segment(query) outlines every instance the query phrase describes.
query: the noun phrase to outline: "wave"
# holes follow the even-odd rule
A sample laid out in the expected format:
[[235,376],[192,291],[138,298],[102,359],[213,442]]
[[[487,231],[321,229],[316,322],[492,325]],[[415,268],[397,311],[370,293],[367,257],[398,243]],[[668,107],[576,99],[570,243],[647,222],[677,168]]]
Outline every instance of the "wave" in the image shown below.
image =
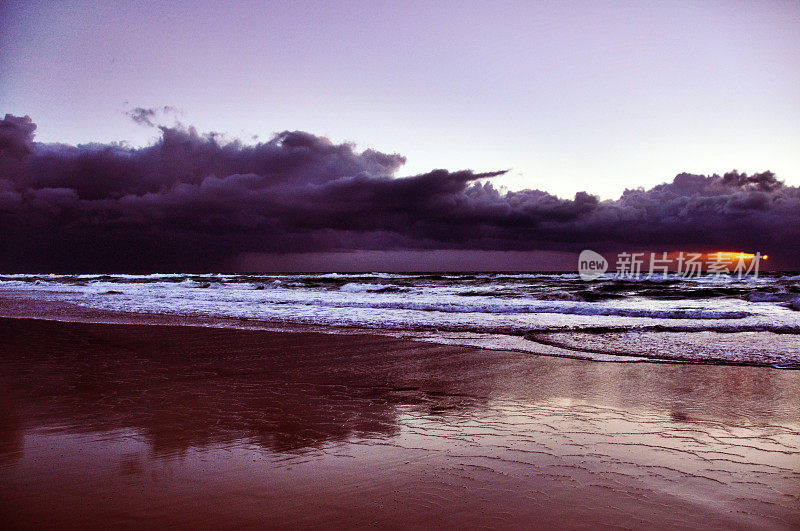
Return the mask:
[[562,326],[535,328],[531,328],[523,332],[522,336],[531,336],[535,334],[550,333],[583,333],[600,335],[611,333],[650,332],[692,333],[707,332],[712,332],[724,334],[731,334],[747,332],[766,332],[783,335],[795,335],[800,334],[800,324],[763,323],[739,324],[722,323],[710,321],[691,325],[677,324],[629,324],[594,326],[595,325]]
[[[719,336],[710,336],[704,344],[697,332],[800,334],[800,314],[789,310],[793,303],[800,307],[799,287],[771,277],[757,286],[751,283],[689,284],[676,283],[582,282],[573,275],[502,275],[361,274],[281,275],[174,274],[170,275],[50,275],[0,276],[0,295],[21,296],[36,300],[61,302],[106,311],[195,318],[243,326],[311,326],[323,329],[364,329],[383,334],[414,334],[429,339],[482,346],[528,350],[523,345],[536,341],[537,334],[631,335],[630,352],[636,352],[635,334],[651,332],[682,333],[696,337],[692,348],[733,364],[742,348],[752,349],[747,334],[733,340],[734,346],[719,347]],[[784,336],[770,348],[777,367],[790,368],[800,359],[794,338]],[[609,356],[633,356],[607,348],[608,336],[587,342],[603,352],[586,354],[592,359],[612,360]],[[676,356],[693,355],[677,343],[672,347]],[[648,348],[657,354],[658,344]]]
[[404,291],[404,289],[400,287],[391,285],[381,284],[357,283],[353,282],[342,285],[339,289],[340,291],[348,293],[364,293],[368,292],[373,293],[390,293]]
[[[261,301],[264,303],[276,303],[337,308],[346,308],[396,310],[409,310],[425,312],[434,312],[476,314],[557,314],[595,316],[614,316],[640,318],[669,319],[741,319],[751,316],[751,312],[732,310],[714,310],[702,308],[686,308],[664,309],[599,306],[588,303],[571,305],[559,304],[565,302],[562,298],[550,301],[526,302],[495,300],[457,302],[445,300],[401,298],[387,299],[329,299],[318,297]],[[375,293],[388,287],[380,285],[356,285],[342,291],[354,293],[370,292]],[[382,286],[374,290],[375,286]]]
[[748,293],[747,300],[751,302],[790,302],[798,297],[796,293],[780,292],[768,292],[757,291]]
[[[782,337],[763,332],[720,338],[717,331],[692,331],[697,333],[637,330],[621,332],[606,331],[601,335],[580,331],[566,333],[553,331],[527,334],[525,339],[534,343],[581,353],[592,359],[594,355],[607,356],[631,356],[661,361],[700,363],[771,366],[782,369],[800,369],[800,352],[791,346],[794,342],[793,338]],[[720,349],[715,345],[723,341],[728,348]]]

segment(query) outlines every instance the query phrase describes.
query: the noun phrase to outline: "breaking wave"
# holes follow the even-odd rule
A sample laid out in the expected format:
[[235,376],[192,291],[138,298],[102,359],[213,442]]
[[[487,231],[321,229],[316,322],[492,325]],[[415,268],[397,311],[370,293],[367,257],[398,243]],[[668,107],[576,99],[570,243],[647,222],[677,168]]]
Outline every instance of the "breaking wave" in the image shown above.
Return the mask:
[[[670,333],[700,337],[705,333],[718,334],[705,343],[679,344],[670,358],[794,367],[800,358],[800,274],[769,274],[754,278],[708,277],[685,279],[669,275],[653,279],[615,280],[611,275],[584,283],[576,274],[450,273],[410,274],[375,273],[286,275],[176,274],[130,275],[0,275],[0,295],[64,302],[100,310],[235,320],[239,323],[277,323],[282,326],[311,325],[331,330],[336,327],[348,327],[464,345],[521,350],[554,355],[575,355],[597,359],[635,358],[636,349],[646,351],[643,336],[657,345],[644,358],[657,358],[660,341]],[[595,346],[585,347],[561,338],[546,345],[534,338],[553,333],[572,334]],[[612,347],[596,345],[620,334],[631,336],[630,344],[618,338]],[[754,337],[790,337],[789,341],[770,339],[754,350]],[[720,334],[725,334],[726,348],[716,347]],[[741,345],[730,344],[730,337],[741,337]],[[625,343],[630,352],[621,352],[615,345]]]

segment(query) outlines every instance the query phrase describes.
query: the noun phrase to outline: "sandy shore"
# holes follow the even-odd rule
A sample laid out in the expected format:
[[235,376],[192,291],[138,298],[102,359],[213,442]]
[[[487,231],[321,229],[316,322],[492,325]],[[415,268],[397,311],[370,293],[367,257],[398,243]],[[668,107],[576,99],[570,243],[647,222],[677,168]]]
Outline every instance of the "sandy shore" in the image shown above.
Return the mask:
[[208,527],[450,526],[531,527],[753,527],[788,528],[800,526],[800,372],[757,367],[662,364],[601,363],[404,341],[379,336],[272,332],[155,325],[65,323],[26,319],[0,319],[0,521],[15,527],[153,526]]

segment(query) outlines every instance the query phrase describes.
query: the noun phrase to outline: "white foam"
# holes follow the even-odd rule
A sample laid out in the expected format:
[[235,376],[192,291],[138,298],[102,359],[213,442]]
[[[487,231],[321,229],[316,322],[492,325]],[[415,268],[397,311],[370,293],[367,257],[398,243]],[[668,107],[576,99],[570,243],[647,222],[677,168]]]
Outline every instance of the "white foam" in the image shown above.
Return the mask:
[[345,284],[340,287],[340,291],[351,293],[374,292],[393,287],[385,284],[375,284],[359,283],[353,282]]
[[[527,344],[522,336],[532,330],[626,329],[631,330],[657,329],[690,331],[713,330],[729,332],[755,330],[800,333],[800,313],[789,308],[787,302],[772,301],[769,296],[753,295],[754,302],[744,296],[664,300],[635,295],[595,302],[582,302],[576,294],[587,287],[575,274],[476,275],[419,276],[399,274],[243,275],[6,275],[0,276],[0,290],[24,292],[29,297],[70,302],[97,309],[194,316],[225,317],[326,326],[346,326],[412,333],[423,333],[456,341],[466,333],[481,334],[481,346],[490,347],[513,342],[516,350]],[[756,293],[774,293],[784,279],[765,279]],[[746,285],[737,281],[705,279],[710,286]],[[679,295],[683,289],[690,291],[697,283],[665,286]]]

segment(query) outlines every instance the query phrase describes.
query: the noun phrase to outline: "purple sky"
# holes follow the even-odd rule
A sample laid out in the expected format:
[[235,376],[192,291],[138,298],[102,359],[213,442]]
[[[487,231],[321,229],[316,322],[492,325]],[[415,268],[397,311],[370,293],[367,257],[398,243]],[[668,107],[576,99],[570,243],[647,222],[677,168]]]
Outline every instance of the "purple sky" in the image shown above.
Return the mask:
[[301,130],[408,157],[398,175],[411,175],[437,168],[512,171],[494,182],[512,189],[538,188],[567,198],[582,189],[605,198],[616,198],[624,188],[659,184],[684,171],[709,174],[734,169],[749,172],[772,170],[789,185],[800,185],[800,4],[792,1],[720,2],[236,2],[153,3],[69,2],[5,2],[0,10],[0,112],[33,117],[37,141],[69,143],[122,140],[141,146],[156,138],[154,130],[135,125],[124,113],[134,107],[173,106],[182,111],[176,118],[203,131],[219,131],[248,140],[255,134],[265,140],[279,130]]

